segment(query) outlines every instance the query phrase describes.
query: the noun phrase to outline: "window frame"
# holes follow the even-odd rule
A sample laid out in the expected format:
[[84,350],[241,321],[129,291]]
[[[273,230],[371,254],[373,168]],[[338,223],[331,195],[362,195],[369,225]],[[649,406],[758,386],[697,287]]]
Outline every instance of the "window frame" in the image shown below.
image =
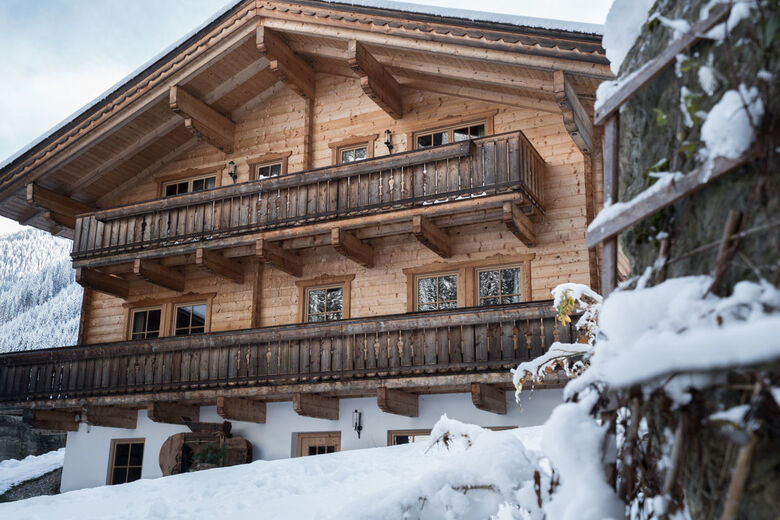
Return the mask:
[[416,146],[416,136],[451,128],[484,123],[485,125],[485,136],[491,136],[495,134],[495,129],[494,120],[499,110],[477,111],[457,116],[446,117],[438,120],[432,120],[403,127],[406,135],[406,147],[407,151],[419,150]]
[[[196,301],[191,301],[175,303],[172,303],[171,316],[171,337],[180,336],[187,336],[199,333],[193,333],[177,335],[176,332],[177,329],[176,324],[176,316],[177,312],[180,307],[192,307],[202,305],[205,307],[204,320],[204,330],[202,333],[210,332],[209,327],[209,312],[210,308],[208,300],[200,300]],[[192,315],[190,318],[190,330],[192,327]]]
[[[143,479],[143,458],[145,455],[146,449],[145,442],[145,438],[121,438],[117,439],[111,439],[111,443],[108,462],[108,467],[106,481],[106,485],[114,485],[113,480],[113,475],[115,467],[114,461],[117,444],[142,444],[144,447],[140,469],[141,469],[141,474],[138,480]],[[124,467],[128,469],[132,467],[139,467],[137,466],[129,466],[129,455],[128,458],[128,465]],[[128,483],[126,481],[122,483]]]
[[[304,310],[303,321],[306,323],[319,323],[333,321],[340,321],[344,319],[344,309],[345,303],[344,298],[345,290],[343,282],[321,286],[316,286],[306,287],[304,293]],[[326,305],[325,312],[315,314],[325,314],[326,319],[319,322],[315,322],[309,321],[309,296],[312,291],[317,291],[322,290],[326,291]],[[340,289],[342,292],[342,308],[339,312],[342,317],[338,320],[328,320],[326,315],[329,314],[327,307],[327,291],[330,289]]]
[[160,176],[154,179],[157,185],[157,193],[159,198],[165,198],[165,186],[186,181],[198,180],[200,178],[204,178],[216,176],[215,189],[222,186],[222,178],[226,170],[224,163],[221,163],[197,168],[189,168],[178,173]]
[[425,435],[430,436],[432,429],[402,429],[398,430],[387,430],[387,446],[397,446],[403,444],[396,444],[393,442],[396,436],[400,436],[421,435]]
[[[208,179],[213,177],[215,180],[215,184],[213,188],[211,188],[200,190],[197,192],[211,190],[219,187],[218,180],[220,176],[218,171],[214,173],[183,178],[184,179],[176,179],[164,182],[161,183],[161,197],[164,198],[172,197],[186,194],[197,193],[192,190],[192,186],[195,181]],[[185,193],[167,196],[165,193],[167,187],[172,185],[184,183],[184,182],[188,182],[188,191]]]
[[379,135],[378,133],[364,136],[357,136],[344,140],[336,142],[332,142],[328,145],[331,150],[331,164],[334,166],[344,164],[354,164],[352,163],[341,163],[341,152],[366,146],[366,160],[374,158],[375,154],[375,143]]
[[166,298],[149,298],[122,303],[125,310],[125,338],[130,341],[132,337],[132,328],[134,312],[157,308],[161,310],[160,338],[165,337],[173,337],[175,330],[175,308],[180,305],[206,304],[206,319],[204,333],[211,332],[211,318],[213,303],[216,293],[189,293],[184,295]]
[[296,433],[296,448],[295,457],[312,456],[307,454],[302,454],[304,442],[309,439],[325,438],[326,440],[335,439],[336,448],[334,452],[341,452],[341,431],[325,431],[323,432],[300,432]]
[[259,180],[258,171],[259,168],[276,164],[281,164],[281,172],[279,176],[287,175],[289,159],[292,153],[291,151],[280,153],[274,153],[264,154],[249,158],[247,162],[251,173],[251,180]]
[[[435,312],[440,311],[451,310],[453,309],[443,309],[439,308],[426,311],[420,311],[419,306],[419,280],[429,278],[438,278],[446,276],[456,276],[456,288],[455,309],[457,309],[461,300],[461,296],[462,286],[461,282],[462,278],[459,270],[451,271],[445,271],[429,273],[421,273],[414,276],[414,312]],[[437,289],[437,298],[436,303],[438,308],[439,301],[438,296],[438,286]]]
[[[475,291],[474,298],[474,306],[483,307],[487,307],[492,305],[481,305],[481,299],[492,298],[489,296],[483,298],[480,294],[479,276],[482,272],[511,269],[520,269],[521,273],[521,285],[520,302],[525,302],[530,301],[526,292],[526,280],[531,274],[526,272],[526,262],[519,262],[514,264],[506,264],[486,266],[478,266],[474,268],[474,287]],[[500,301],[503,295],[499,292],[498,298]],[[496,306],[504,304],[499,302]],[[499,290],[500,292],[500,280],[499,282]]]
[[133,327],[135,314],[139,312],[146,312],[154,310],[160,310],[160,324],[157,338],[164,337],[164,310],[163,305],[154,305],[152,306],[134,307],[130,309],[128,324],[127,336],[128,340],[137,341],[142,341],[148,339],[157,339],[155,338],[150,338],[146,337],[133,340]]
[[[295,283],[298,288],[298,309],[297,322],[303,324],[308,324],[308,291],[327,288],[340,287],[343,289],[342,302],[342,317],[340,321],[349,319],[351,315],[351,284],[354,279],[355,274],[331,277],[322,277],[305,280],[298,280]],[[310,322],[313,323],[329,323],[327,322]]]
[[[487,119],[474,120],[476,121],[468,121],[447,126],[444,126],[427,130],[420,130],[412,133],[412,145],[414,150],[418,150],[432,148],[438,146],[455,143],[454,138],[454,131],[456,128],[477,126],[482,124],[485,128],[484,137],[488,136],[488,128]],[[448,142],[441,145],[433,145],[427,148],[418,148],[417,143],[418,137],[439,133],[447,131],[448,137]]]

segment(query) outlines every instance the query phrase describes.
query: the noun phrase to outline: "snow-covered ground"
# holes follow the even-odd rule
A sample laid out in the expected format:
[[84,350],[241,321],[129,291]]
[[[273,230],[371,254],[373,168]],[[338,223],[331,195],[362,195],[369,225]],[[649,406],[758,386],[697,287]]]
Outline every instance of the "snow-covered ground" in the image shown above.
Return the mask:
[[155,479],[145,479],[127,484],[80,490],[54,496],[46,496],[0,505],[0,518],[24,520],[59,518],[100,519],[190,519],[195,518],[266,519],[402,519],[489,518],[517,488],[519,484],[533,479],[532,461],[537,461],[543,427],[536,427],[494,432],[444,419],[439,424],[439,432],[450,431],[450,448],[422,443],[272,461],[257,461],[251,464]]
[[[0,495],[1,495],[19,483],[38,477],[63,466],[65,448],[60,449],[36,456],[31,455],[21,460],[11,459],[0,462]],[[3,518],[13,518],[4,515]]]

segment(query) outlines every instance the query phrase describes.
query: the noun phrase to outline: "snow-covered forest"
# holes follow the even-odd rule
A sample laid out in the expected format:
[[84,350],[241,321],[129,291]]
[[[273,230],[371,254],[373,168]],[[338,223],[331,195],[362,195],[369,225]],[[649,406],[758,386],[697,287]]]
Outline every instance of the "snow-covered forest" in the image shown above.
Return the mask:
[[52,236],[40,230],[28,229],[16,233],[0,237],[0,352],[27,350],[76,344],[82,293],[82,288],[75,282],[69,256],[71,245],[70,241]]

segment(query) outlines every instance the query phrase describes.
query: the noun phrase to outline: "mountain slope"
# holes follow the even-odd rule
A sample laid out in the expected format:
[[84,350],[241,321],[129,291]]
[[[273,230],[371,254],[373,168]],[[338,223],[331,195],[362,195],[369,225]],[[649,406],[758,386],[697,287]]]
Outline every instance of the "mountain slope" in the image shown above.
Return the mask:
[[71,241],[54,237],[40,230],[28,229],[10,235],[0,236],[0,352],[16,351],[72,345],[77,341],[82,289],[75,281],[69,255],[71,247]]

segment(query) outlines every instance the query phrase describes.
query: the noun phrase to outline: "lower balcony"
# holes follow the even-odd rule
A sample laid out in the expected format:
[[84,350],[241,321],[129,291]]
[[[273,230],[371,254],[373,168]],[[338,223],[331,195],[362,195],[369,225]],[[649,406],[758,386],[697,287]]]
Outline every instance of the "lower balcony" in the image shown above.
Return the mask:
[[209,403],[221,396],[250,397],[268,400],[290,400],[296,392],[336,395],[374,394],[382,385],[422,393],[460,391],[467,380],[488,381],[478,375],[493,374],[495,382],[508,389],[511,378],[507,369],[543,354],[554,341],[568,342],[577,335],[574,326],[557,323],[551,301],[352,319],[335,322],[312,323],[138,341],[48,349],[0,355],[0,410],[17,410],[25,408],[61,408],[78,409],[89,404],[141,407],[160,399]]

